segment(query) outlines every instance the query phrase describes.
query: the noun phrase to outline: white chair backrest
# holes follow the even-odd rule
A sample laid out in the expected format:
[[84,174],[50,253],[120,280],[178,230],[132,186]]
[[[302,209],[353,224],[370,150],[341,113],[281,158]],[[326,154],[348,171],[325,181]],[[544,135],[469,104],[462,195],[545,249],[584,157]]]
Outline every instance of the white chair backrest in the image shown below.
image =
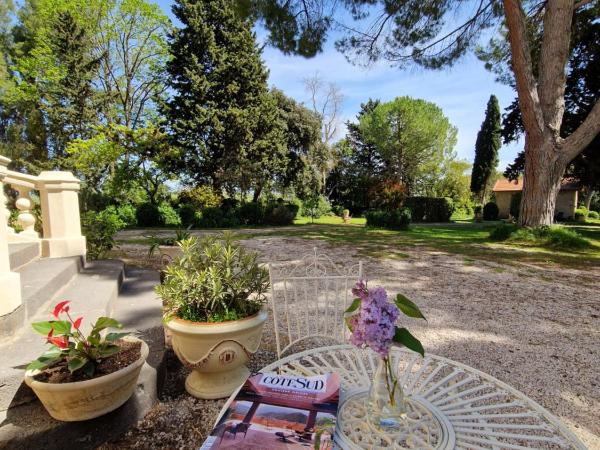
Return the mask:
[[344,312],[351,303],[353,298],[351,290],[355,283],[363,277],[363,261],[349,267],[343,267],[335,263],[326,255],[318,254],[315,247],[314,252],[292,263],[269,264],[269,271],[271,286],[271,301],[278,358],[292,346],[307,338],[322,338],[338,343],[344,343],[347,337],[347,328],[344,322]]

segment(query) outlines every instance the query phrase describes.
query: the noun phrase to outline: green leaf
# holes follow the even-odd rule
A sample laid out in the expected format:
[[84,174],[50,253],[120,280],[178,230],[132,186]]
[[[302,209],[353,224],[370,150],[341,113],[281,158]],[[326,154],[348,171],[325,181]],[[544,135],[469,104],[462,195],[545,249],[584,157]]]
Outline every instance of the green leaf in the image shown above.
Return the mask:
[[117,345],[108,345],[104,347],[103,347],[98,350],[98,353],[99,357],[107,357],[117,353],[122,349]]
[[413,336],[406,328],[399,328],[397,326],[393,340],[396,343],[403,345],[407,348],[411,350],[420,354],[424,357],[425,352],[423,347],[420,341]]
[[416,304],[403,295],[402,294],[398,294],[395,301],[396,306],[406,315],[410,317],[426,319],[419,309]]
[[353,332],[352,325],[351,327],[350,320],[351,316],[349,317],[345,317],[344,320],[346,325],[350,331],[351,332]]
[[116,320],[108,317],[100,317],[96,322],[93,327],[93,333],[95,332],[97,333],[107,328],[122,328],[122,324]]
[[92,361],[88,361],[84,366],[82,369],[86,376],[90,378],[94,375],[96,369],[96,365]]
[[27,370],[43,369],[59,361],[63,356],[62,351],[57,347],[52,347],[42,355],[28,365],[26,369]]
[[77,370],[81,369],[89,361],[87,358],[83,357],[75,357],[71,359],[70,359],[68,363],[68,368],[71,373],[75,372]]
[[352,303],[345,312],[346,313],[351,313],[357,310],[359,307],[361,303],[361,299],[359,298],[355,298]]
[[105,340],[109,342],[112,342],[120,339],[131,334],[128,332],[123,332],[121,333],[108,333],[106,336]]
[[52,334],[56,336],[70,334],[71,328],[71,323],[68,321],[44,321],[32,323],[32,327],[35,331],[44,336],[48,335],[51,329],[55,330]]

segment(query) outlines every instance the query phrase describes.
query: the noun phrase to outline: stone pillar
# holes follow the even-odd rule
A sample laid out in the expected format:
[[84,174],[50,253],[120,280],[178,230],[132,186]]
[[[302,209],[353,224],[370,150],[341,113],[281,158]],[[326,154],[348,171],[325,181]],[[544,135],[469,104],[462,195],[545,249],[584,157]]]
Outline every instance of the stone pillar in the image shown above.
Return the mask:
[[10,270],[10,263],[8,245],[8,218],[4,202],[4,188],[3,181],[6,175],[7,167],[10,160],[0,155],[0,194],[0,226],[0,316],[9,314],[22,304],[21,296],[20,275]]
[[59,171],[44,171],[38,176],[43,225],[42,256],[51,258],[75,256],[83,256],[86,252],[86,242],[81,230],[78,193],[80,188],[80,181],[69,172]]

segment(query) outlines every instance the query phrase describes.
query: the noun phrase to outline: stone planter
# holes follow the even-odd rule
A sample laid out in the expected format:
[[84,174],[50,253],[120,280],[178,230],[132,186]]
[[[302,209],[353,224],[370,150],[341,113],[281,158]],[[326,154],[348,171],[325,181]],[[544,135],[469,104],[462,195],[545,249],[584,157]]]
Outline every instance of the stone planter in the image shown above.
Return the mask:
[[38,371],[27,371],[25,375],[25,383],[32,388],[50,415],[57,420],[66,421],[81,421],[98,417],[116,409],[127,401],[134,392],[141,369],[149,353],[149,348],[145,342],[133,337],[126,337],[125,340],[133,340],[142,342],[140,359],[130,365],[110,374],[89,380],[67,383],[47,383],[34,380],[33,376]]
[[165,266],[172,262],[175,259],[181,256],[182,254],[181,248],[177,245],[172,246],[160,245],[159,248],[159,255],[161,263]]
[[171,331],[171,341],[173,349],[181,362],[192,370],[185,383],[186,391],[195,397],[205,399],[214,399],[227,397],[244,382],[250,373],[245,365],[249,359],[258,349],[261,340],[264,324],[267,318],[267,313],[264,309],[255,315],[241,320],[218,323],[198,323],[175,318],[164,324]]

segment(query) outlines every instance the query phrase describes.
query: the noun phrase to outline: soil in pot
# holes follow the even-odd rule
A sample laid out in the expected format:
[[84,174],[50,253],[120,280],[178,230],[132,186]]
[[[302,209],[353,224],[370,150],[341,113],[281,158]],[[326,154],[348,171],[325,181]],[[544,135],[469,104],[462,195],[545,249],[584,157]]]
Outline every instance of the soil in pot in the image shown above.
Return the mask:
[[73,374],[67,369],[67,361],[62,361],[50,367],[43,370],[38,374],[34,376],[35,380],[40,382],[55,383],[66,383],[82,381],[100,377],[115,372],[136,362],[141,357],[141,342],[137,341],[136,342],[120,340],[115,343],[122,348],[119,352],[101,360],[97,366],[94,376],[90,378],[85,375],[82,371],[78,371]]

